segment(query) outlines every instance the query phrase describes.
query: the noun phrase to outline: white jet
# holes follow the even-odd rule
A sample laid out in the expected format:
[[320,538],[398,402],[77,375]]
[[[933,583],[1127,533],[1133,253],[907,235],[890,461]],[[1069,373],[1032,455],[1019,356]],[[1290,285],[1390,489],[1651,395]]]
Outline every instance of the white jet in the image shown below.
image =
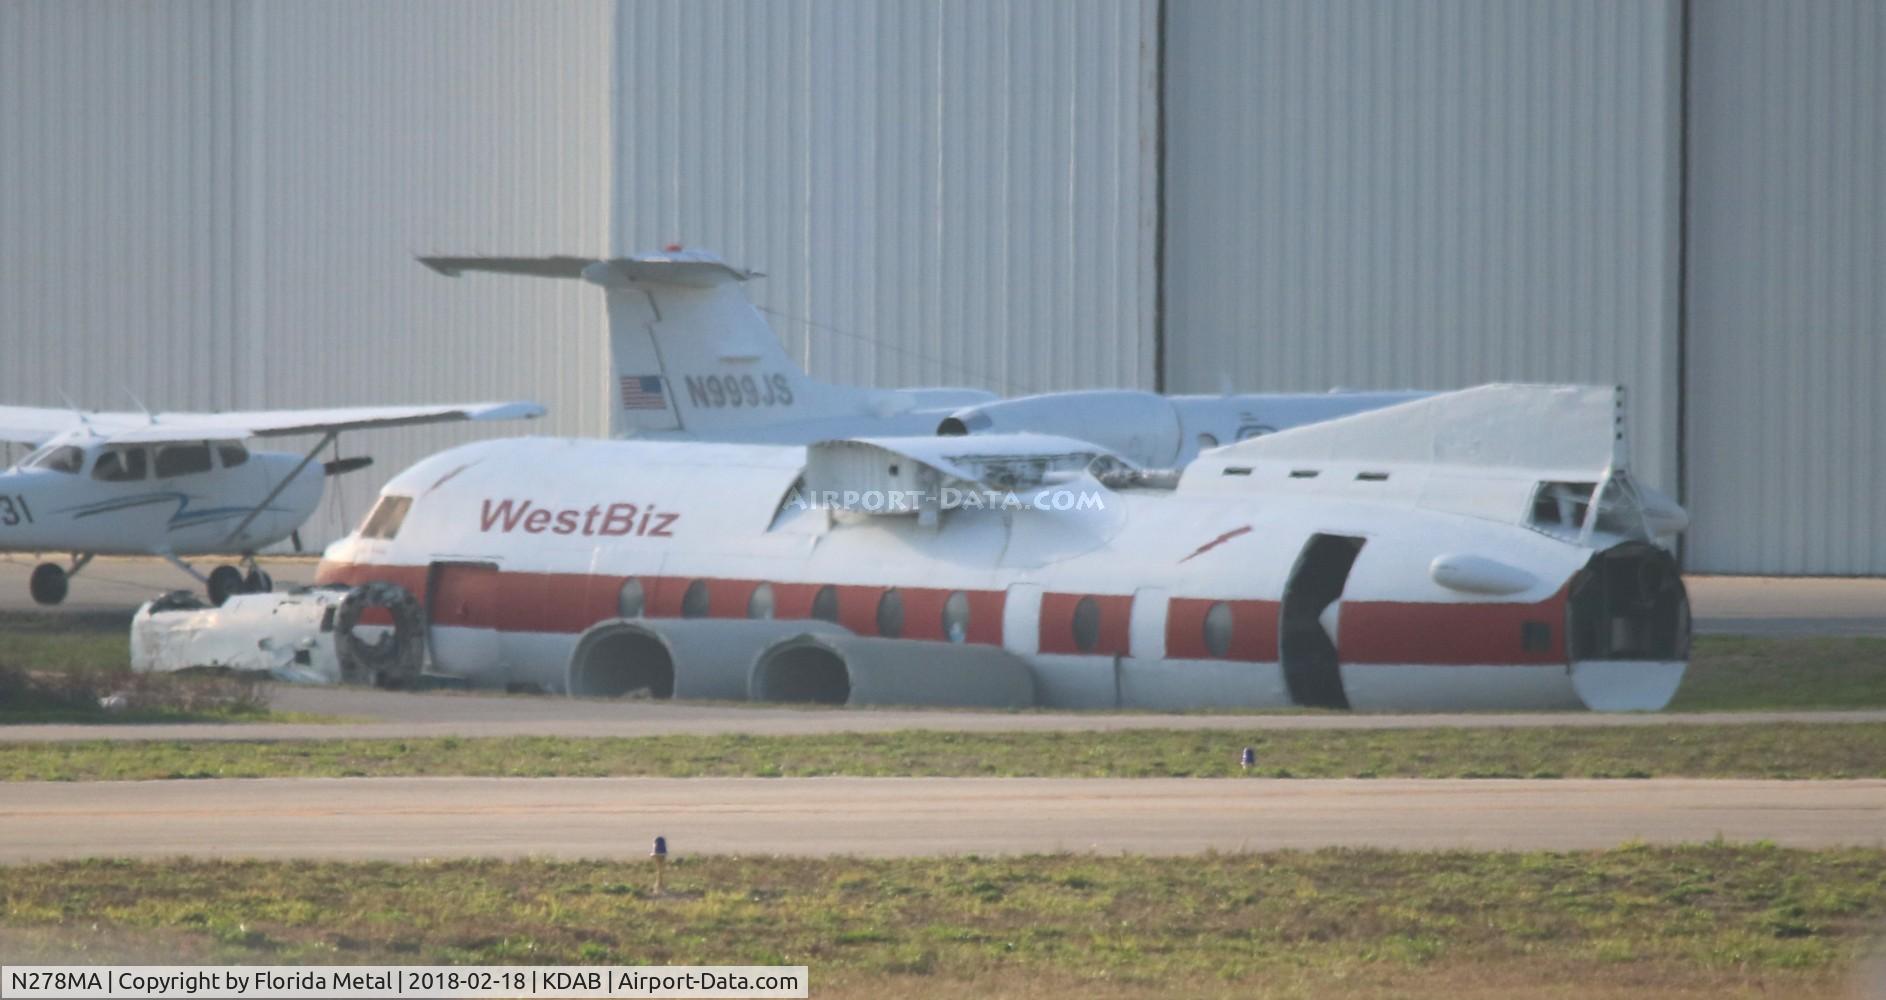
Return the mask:
[[1176,468],[1206,448],[1426,396],[1416,391],[1166,396],[1137,390],[1066,391],[1002,399],[984,390],[956,388],[871,389],[816,382],[787,356],[777,335],[739,287],[759,274],[732,267],[713,253],[672,246],[663,253],[612,259],[569,257],[421,257],[421,263],[448,277],[476,271],[587,281],[605,290],[613,370],[613,433],[619,437],[800,444],[843,437],[1039,433],[1086,440],[1141,468]]
[[[1673,694],[1689,658],[1689,607],[1675,562],[1660,544],[1688,523],[1682,509],[1630,477],[1620,390],[1609,387],[1490,385],[1421,399],[1207,450],[1174,475],[1145,475],[1088,441],[1042,435],[870,437],[797,446],[515,438],[470,444],[429,457],[390,481],[359,531],[328,548],[317,577],[324,584],[409,594],[424,611],[380,660],[418,663],[411,643],[429,644],[432,670],[480,687],[536,686],[577,695],[1083,708],[1660,709]],[[166,670],[192,662],[187,637],[170,648]],[[161,628],[164,614],[196,614],[147,609],[136,628]],[[389,668],[366,662],[353,676],[386,676]],[[177,618],[169,633],[186,635],[193,619]]]
[[[111,413],[0,405],[0,438],[37,448],[0,477],[0,552],[72,552],[70,565],[47,562],[36,566],[30,581],[31,596],[42,605],[59,604],[66,596],[70,580],[97,555],[160,555],[205,584],[214,603],[242,590],[267,591],[272,581],[253,563],[255,551],[292,536],[321,500],[325,477],[364,467],[371,459],[359,457],[316,463],[316,456],[343,431],[464,420],[502,420],[540,417],[544,409],[533,402],[507,402],[212,413]],[[248,438],[322,434],[305,454],[248,451],[243,442]],[[223,564],[204,577],[182,560],[191,555],[240,555],[243,569]]]

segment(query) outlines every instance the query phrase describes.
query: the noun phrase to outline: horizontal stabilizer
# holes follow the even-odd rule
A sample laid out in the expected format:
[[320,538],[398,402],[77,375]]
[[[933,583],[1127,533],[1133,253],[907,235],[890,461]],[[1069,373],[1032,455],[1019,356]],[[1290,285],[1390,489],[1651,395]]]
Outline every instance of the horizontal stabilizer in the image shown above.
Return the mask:
[[643,284],[664,284],[702,288],[759,277],[758,273],[735,268],[710,251],[676,250],[660,253],[601,259],[570,256],[525,257],[421,256],[418,261],[438,273],[453,278],[472,271],[539,277],[585,280],[603,287]]

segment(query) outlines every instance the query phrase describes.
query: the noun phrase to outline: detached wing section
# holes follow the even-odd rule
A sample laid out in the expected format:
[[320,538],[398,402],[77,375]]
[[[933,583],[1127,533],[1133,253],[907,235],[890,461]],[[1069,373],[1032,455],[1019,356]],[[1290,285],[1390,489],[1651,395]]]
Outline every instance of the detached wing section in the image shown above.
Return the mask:
[[1688,525],[1687,513],[1671,499],[1631,478],[1622,389],[1609,386],[1493,384],[1428,397],[1322,423],[1299,427],[1202,453],[1183,473],[1179,489],[1196,493],[1263,494],[1422,507],[1524,526],[1555,536],[1587,543],[1598,536],[1668,542]]
[[14,406],[0,406],[0,440],[37,446],[79,423],[80,417],[73,410]]
[[152,443],[169,441],[269,437],[395,427],[444,422],[533,419],[546,413],[543,406],[530,402],[515,401],[462,404],[361,407],[300,410],[246,411],[208,414],[194,413],[164,413],[147,420],[140,426],[114,428],[104,432],[112,442]]

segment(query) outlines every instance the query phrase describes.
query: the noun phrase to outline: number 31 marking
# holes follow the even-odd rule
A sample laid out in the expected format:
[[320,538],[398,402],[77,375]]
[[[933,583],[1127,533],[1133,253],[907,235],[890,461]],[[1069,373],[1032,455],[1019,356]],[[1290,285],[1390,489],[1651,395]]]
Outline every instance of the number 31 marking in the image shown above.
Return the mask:
[[0,495],[0,525],[9,526],[16,526],[23,523],[33,523],[33,517],[24,496],[12,496]]

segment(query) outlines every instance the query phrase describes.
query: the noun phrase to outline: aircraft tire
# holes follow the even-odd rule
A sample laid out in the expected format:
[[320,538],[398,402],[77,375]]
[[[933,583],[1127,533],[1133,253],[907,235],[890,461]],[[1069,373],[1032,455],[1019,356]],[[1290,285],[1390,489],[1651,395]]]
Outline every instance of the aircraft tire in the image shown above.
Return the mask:
[[64,568],[53,563],[42,563],[35,568],[31,576],[29,587],[31,595],[37,604],[50,606],[60,604],[69,592],[69,578]]
[[237,567],[229,565],[220,565],[211,571],[208,578],[206,588],[210,602],[216,606],[222,606],[230,596],[244,592],[244,577]]
[[272,576],[258,567],[250,570],[244,578],[243,587],[243,593],[267,593],[272,592]]
[[[423,671],[426,627],[424,610],[419,601],[405,588],[390,583],[372,582],[355,587],[343,598],[335,613],[334,624],[335,651],[340,662],[343,683],[368,684],[392,691],[409,687]],[[388,612],[393,621],[392,633],[383,633],[370,644],[354,633],[367,608],[380,608]]]

